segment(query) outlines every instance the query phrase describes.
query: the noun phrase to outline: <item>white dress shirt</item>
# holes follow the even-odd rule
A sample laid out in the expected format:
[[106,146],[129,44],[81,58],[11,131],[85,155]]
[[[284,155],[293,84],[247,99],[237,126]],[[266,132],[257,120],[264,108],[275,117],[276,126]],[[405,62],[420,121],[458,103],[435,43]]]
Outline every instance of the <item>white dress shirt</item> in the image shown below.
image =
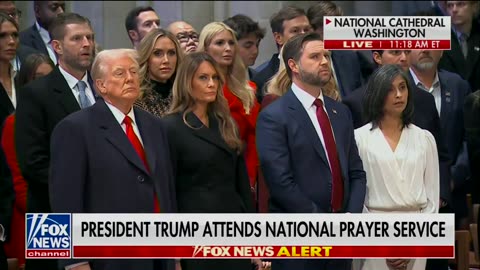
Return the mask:
[[21,63],[17,53],[17,55],[10,61],[11,65],[12,66],[14,71],[19,72],[21,67]]
[[438,75],[438,72],[436,72],[434,80],[431,87],[427,88],[418,78],[415,73],[411,68],[410,72],[413,78],[415,85],[421,89],[430,93],[433,95],[435,102],[437,111],[440,117],[441,107],[441,87]]
[[51,38],[48,31],[39,25],[38,22],[35,22],[36,26],[41,37],[47,49],[48,54],[51,59],[54,63],[56,66],[57,62],[57,59],[54,51],[51,45]]
[[[105,102],[117,121],[121,126],[124,132],[126,133],[126,126],[123,122],[126,115],[113,105],[107,102]],[[132,126],[135,133],[138,138],[143,146],[143,142],[137,125],[134,112],[133,107],[127,115],[131,118],[132,122]]]
[[[298,87],[294,82],[291,87],[293,92],[305,109],[315,129],[320,140],[324,150],[328,158],[328,152],[325,146],[325,143],[323,135],[316,113],[316,107],[313,103],[317,98],[321,100],[323,104],[323,109],[327,114],[328,118],[328,114],[325,108],[324,99],[322,91],[320,91],[320,95],[316,98],[312,96],[303,90]],[[330,160],[327,158],[330,168],[331,170]],[[333,129],[332,132],[334,135]]]
[[[15,81],[15,77],[18,71],[15,69],[13,65],[10,66],[11,73],[10,71],[11,88],[12,86],[11,92],[11,96],[9,96],[11,102],[14,108],[16,108],[17,103],[16,92]],[[7,91],[6,88],[5,91]]]
[[[59,65],[59,69],[61,73],[65,79],[78,103],[79,105],[80,103],[79,97],[80,93],[78,87],[77,89],[77,84],[79,80],[74,77],[66,71],[60,66]],[[87,71],[81,80],[85,82],[86,86],[85,93],[91,104],[95,104],[95,98],[93,94],[93,89],[91,89],[88,79],[87,73]]]
[[3,242],[6,240],[6,237],[3,226],[4,225],[0,224],[0,241]]

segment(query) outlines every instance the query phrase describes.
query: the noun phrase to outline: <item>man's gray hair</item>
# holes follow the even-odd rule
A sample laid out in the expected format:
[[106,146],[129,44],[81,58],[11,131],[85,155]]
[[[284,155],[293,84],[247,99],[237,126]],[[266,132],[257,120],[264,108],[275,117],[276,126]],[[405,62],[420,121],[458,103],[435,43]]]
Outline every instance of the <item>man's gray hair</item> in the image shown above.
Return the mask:
[[138,55],[136,50],[132,49],[107,49],[109,50],[104,50],[97,54],[95,59],[92,65],[91,71],[91,75],[94,82],[98,79],[101,79],[105,74],[106,69],[108,60],[113,59],[117,59],[125,56],[129,57],[138,64]]

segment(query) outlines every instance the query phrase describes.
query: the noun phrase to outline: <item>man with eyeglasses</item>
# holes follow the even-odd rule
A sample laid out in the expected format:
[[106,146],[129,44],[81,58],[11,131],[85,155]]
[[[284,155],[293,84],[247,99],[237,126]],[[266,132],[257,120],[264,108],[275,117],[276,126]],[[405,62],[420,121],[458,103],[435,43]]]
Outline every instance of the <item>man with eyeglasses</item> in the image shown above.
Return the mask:
[[55,64],[57,63],[57,59],[51,44],[51,39],[48,30],[54,18],[55,18],[60,14],[65,12],[65,1],[34,1],[34,9],[36,20],[35,24],[20,33],[20,41],[21,43],[49,56]]
[[199,35],[195,29],[189,24],[184,21],[177,21],[172,23],[168,26],[167,30],[173,33],[177,38],[179,42],[181,47],[186,54],[196,51],[199,43]]

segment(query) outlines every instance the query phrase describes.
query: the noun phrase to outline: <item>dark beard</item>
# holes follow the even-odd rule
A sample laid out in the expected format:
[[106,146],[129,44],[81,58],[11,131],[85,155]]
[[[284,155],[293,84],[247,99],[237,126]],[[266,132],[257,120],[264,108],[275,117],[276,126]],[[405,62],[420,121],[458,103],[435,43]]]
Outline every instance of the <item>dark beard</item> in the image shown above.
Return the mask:
[[328,83],[329,79],[327,80],[322,79],[318,74],[311,73],[303,70],[303,68],[300,68],[299,71],[300,78],[304,83],[321,87],[325,86]]

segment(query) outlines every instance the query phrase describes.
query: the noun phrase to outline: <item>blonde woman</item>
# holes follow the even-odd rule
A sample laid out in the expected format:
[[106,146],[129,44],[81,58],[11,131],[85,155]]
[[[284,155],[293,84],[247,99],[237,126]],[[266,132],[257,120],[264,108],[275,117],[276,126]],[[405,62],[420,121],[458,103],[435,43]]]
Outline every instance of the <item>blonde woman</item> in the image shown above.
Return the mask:
[[254,193],[259,165],[256,149],[255,137],[256,121],[260,107],[256,99],[255,94],[256,88],[255,84],[247,79],[246,69],[239,54],[238,43],[235,36],[235,32],[225,24],[221,22],[213,22],[206,25],[202,30],[200,34],[199,46],[197,51],[203,51],[210,55],[218,64],[221,71],[221,75],[225,80],[223,87],[223,93],[228,102],[229,109],[233,118],[236,122],[238,127],[240,138],[245,146],[245,157],[250,184],[252,192]]
[[[179,213],[250,213],[255,211],[250,193],[246,168],[241,154],[243,146],[238,134],[236,125],[229,111],[228,104],[223,95],[221,70],[213,58],[203,52],[195,52],[187,55],[184,63],[179,69],[176,81],[173,86],[173,98],[170,114],[163,119],[166,126],[172,157],[176,187],[177,205]],[[227,259],[225,260],[181,260],[182,270],[227,270],[251,270],[250,259]]]
[[177,69],[183,58],[183,52],[175,36],[166,30],[160,29],[154,29],[143,38],[138,48],[140,69],[141,87],[141,93],[140,97],[135,103],[135,105],[159,117],[163,117],[169,108],[171,101],[171,91]]

